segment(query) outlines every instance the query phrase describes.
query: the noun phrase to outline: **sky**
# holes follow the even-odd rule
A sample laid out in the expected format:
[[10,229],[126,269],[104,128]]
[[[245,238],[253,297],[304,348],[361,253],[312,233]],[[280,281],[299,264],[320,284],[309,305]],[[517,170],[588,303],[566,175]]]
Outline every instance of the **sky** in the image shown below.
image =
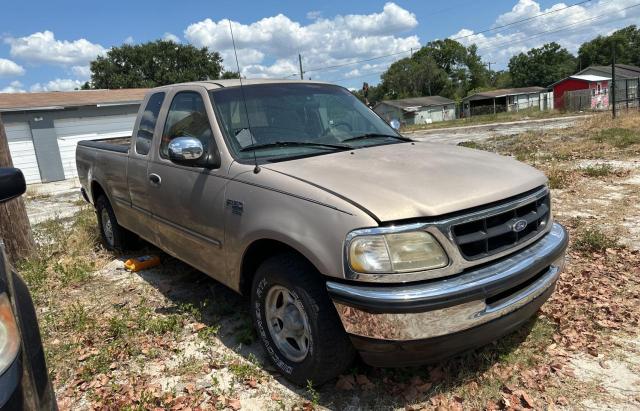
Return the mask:
[[298,53],[301,57],[306,78],[328,81],[352,88],[360,88],[363,82],[378,84],[381,74],[390,64],[435,39],[454,38],[466,45],[476,44],[483,59],[493,69],[504,69],[513,55],[554,40],[575,54],[581,43],[601,34],[606,34],[631,24],[640,24],[640,0],[603,0],[560,2],[555,0],[451,0],[446,2],[429,0],[359,1],[268,1],[216,0],[151,1],[113,0],[98,2],[77,1],[23,0],[0,12],[0,92],[34,92],[74,90],[90,78],[89,62],[116,45],[142,43],[157,39],[167,39],[220,52],[225,69],[236,71],[228,21],[232,21],[241,71],[245,77],[299,78]]

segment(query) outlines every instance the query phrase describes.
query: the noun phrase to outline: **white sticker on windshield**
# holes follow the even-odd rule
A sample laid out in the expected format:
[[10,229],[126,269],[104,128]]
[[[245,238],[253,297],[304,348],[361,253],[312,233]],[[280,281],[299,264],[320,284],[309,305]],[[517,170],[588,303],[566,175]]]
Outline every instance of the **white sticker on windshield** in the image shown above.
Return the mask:
[[250,130],[246,128],[236,134],[236,139],[242,148],[246,147],[252,144],[253,142],[252,136]]

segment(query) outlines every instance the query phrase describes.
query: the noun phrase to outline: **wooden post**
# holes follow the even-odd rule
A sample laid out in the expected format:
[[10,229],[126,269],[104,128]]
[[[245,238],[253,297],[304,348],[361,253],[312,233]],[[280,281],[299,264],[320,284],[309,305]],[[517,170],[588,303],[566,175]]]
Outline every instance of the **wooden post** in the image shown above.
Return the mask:
[[[4,242],[7,255],[10,263],[14,265],[19,261],[29,256],[33,250],[35,246],[23,198],[19,197],[0,204],[0,237]],[[13,167],[13,165],[4,126],[0,116],[0,167]]]
[[493,113],[495,116],[496,112],[496,100],[497,99],[493,98]]

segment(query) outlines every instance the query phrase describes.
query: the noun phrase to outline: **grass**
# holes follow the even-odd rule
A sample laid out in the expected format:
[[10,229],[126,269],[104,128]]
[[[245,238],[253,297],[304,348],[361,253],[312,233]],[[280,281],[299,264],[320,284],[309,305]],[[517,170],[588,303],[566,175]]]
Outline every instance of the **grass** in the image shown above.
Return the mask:
[[606,177],[619,172],[609,164],[601,164],[591,165],[581,168],[581,172],[585,175],[589,177],[596,177],[594,178],[602,177]]
[[617,239],[605,233],[596,227],[587,227],[585,228],[579,229],[578,233],[573,245],[574,249],[584,254],[596,252],[604,252],[608,249],[613,248],[618,248],[619,246]]
[[617,148],[626,148],[635,144],[640,144],[640,130],[625,128],[615,127],[613,128],[609,128],[602,130],[596,135],[593,138],[596,142],[609,144]]

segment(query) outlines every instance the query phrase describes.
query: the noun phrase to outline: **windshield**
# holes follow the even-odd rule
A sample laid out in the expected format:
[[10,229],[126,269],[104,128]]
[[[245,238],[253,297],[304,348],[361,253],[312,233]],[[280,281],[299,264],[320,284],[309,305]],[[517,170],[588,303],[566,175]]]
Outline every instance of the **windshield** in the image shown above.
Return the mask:
[[[329,85],[285,83],[286,84],[266,84],[216,89],[210,92],[211,97],[219,123],[235,156],[240,160],[257,158],[265,160],[280,160],[293,157],[322,154],[367,146],[402,142],[402,138],[392,128],[348,91],[341,87]],[[243,101],[243,91],[247,109]]]

